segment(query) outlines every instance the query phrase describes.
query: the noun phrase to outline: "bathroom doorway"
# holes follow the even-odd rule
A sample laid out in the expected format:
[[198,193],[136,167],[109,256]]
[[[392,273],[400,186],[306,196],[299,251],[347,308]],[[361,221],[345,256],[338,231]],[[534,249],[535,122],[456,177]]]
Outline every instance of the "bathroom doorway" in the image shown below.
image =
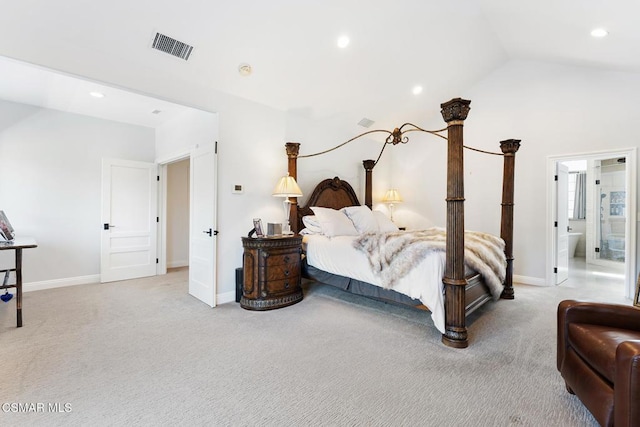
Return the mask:
[[[556,227],[552,232],[551,244],[549,249],[553,254],[550,258],[554,274],[546,276],[550,285],[561,283],[565,279],[559,274],[561,267],[568,264],[568,277],[600,276],[619,284],[619,291],[629,298],[632,296],[636,277],[635,265],[628,260],[635,260],[635,210],[627,208],[635,205],[636,172],[635,168],[636,148],[614,152],[589,153],[554,157],[549,157],[549,170],[554,172],[550,204],[550,223]],[[564,261],[558,258],[564,255],[557,249],[558,235],[557,224],[562,222],[557,219],[562,215],[568,216],[568,260]],[[565,166],[568,171],[568,190],[566,196],[557,186],[555,179],[558,164]],[[559,206],[565,206],[566,213],[560,212]],[[566,197],[566,203],[558,202],[562,197]]]
[[595,186],[596,197],[595,198],[596,210],[594,243],[595,247],[594,256],[590,263],[599,265],[612,266],[624,264],[626,240],[625,222],[627,207],[625,178],[626,172],[626,159],[622,157],[607,159],[595,160],[596,181]]

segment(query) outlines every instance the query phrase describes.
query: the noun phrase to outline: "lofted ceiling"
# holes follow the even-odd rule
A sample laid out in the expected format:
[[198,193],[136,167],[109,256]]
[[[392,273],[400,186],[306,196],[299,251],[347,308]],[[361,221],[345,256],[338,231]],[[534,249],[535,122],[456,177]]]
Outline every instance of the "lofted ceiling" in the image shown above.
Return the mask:
[[[82,95],[92,85],[73,88],[71,74],[88,78],[94,85],[100,82],[192,105],[203,105],[204,93],[225,92],[282,110],[317,118],[345,114],[377,120],[391,117],[412,120],[452,97],[465,95],[466,90],[511,59],[523,59],[640,73],[640,30],[635,22],[640,14],[640,3],[636,0],[541,0],[531,1],[495,0],[460,0],[453,2],[430,0],[363,1],[349,0],[249,0],[241,1],[183,0],[179,2],[164,0],[111,1],[100,5],[84,0],[47,1],[43,0],[2,1],[0,20],[0,55],[60,71],[67,76],[45,77],[43,71],[23,72],[13,61],[0,62],[0,98],[64,109],[64,104],[85,103]],[[194,46],[188,62],[151,49],[151,39],[157,31]],[[604,26],[610,35],[600,39],[590,37],[591,29]],[[346,33],[351,42],[344,50],[336,47],[337,38]],[[237,67],[246,62],[254,71],[248,76],[241,76]],[[153,127],[162,119],[143,117],[135,120]],[[144,109],[172,110],[168,104],[155,108],[147,98]],[[424,89],[418,96],[411,92],[416,84]],[[131,106],[135,101],[120,93],[122,100]],[[60,101],[51,101],[53,92]]]

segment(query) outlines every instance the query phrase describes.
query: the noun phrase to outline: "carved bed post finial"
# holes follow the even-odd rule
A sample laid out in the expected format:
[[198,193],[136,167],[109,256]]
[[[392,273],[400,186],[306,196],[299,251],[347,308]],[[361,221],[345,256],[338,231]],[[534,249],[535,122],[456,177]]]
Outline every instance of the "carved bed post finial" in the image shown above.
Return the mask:
[[[294,142],[286,142],[285,147],[288,159],[288,172],[297,182],[297,161],[300,143]],[[298,212],[297,198],[293,197],[288,198],[291,202],[290,209],[289,223],[291,224],[292,230],[296,235],[299,231]]]
[[375,160],[363,160],[363,164],[365,171],[365,205],[372,209],[372,171],[375,165]]
[[459,98],[455,98],[445,103],[441,104],[441,111],[443,118],[449,125],[456,124],[463,124],[461,123],[450,123],[453,122],[463,122],[467,117],[470,108],[469,106],[471,101]]
[[445,276],[443,280],[445,287],[445,332],[442,337],[442,341],[445,345],[457,348],[464,348],[468,346],[468,338],[465,313],[466,300],[464,254],[464,176],[463,153],[463,125],[470,109],[470,101],[459,98],[455,98],[441,105],[441,113],[448,126],[447,188],[446,255]]
[[512,279],[513,275],[513,221],[514,199],[514,183],[515,161],[515,155],[520,146],[520,140],[510,139],[500,142],[500,147],[504,155],[503,184],[502,202],[501,223],[501,237],[505,242],[505,254],[507,261],[507,267],[504,288],[500,298],[507,299],[514,299],[514,292]]

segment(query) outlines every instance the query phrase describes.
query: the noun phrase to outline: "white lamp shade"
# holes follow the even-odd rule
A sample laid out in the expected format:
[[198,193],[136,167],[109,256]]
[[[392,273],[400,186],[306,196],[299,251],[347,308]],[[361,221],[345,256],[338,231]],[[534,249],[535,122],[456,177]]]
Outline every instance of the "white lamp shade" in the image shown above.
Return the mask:
[[382,200],[382,202],[387,203],[398,203],[403,202],[403,200],[398,190],[396,189],[389,189],[385,194]]
[[293,177],[288,175],[282,177],[279,181],[274,190],[272,195],[278,197],[300,197],[303,195],[300,188]]

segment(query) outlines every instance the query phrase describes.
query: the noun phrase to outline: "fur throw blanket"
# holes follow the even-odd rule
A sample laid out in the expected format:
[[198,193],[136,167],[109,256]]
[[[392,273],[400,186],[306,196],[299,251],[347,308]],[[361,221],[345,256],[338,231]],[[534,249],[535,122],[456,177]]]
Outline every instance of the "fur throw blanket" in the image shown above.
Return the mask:
[[[431,252],[446,252],[446,233],[444,229],[435,227],[426,230],[414,231],[405,231],[389,233],[372,233],[364,234],[355,239],[353,245],[356,249],[365,253],[375,274],[381,281],[385,288],[392,288],[398,280],[406,275]],[[506,259],[504,253],[505,243],[500,237],[484,233],[465,231],[465,261],[466,265],[482,275],[490,289],[494,299],[498,299],[503,289],[503,284],[506,273]]]

